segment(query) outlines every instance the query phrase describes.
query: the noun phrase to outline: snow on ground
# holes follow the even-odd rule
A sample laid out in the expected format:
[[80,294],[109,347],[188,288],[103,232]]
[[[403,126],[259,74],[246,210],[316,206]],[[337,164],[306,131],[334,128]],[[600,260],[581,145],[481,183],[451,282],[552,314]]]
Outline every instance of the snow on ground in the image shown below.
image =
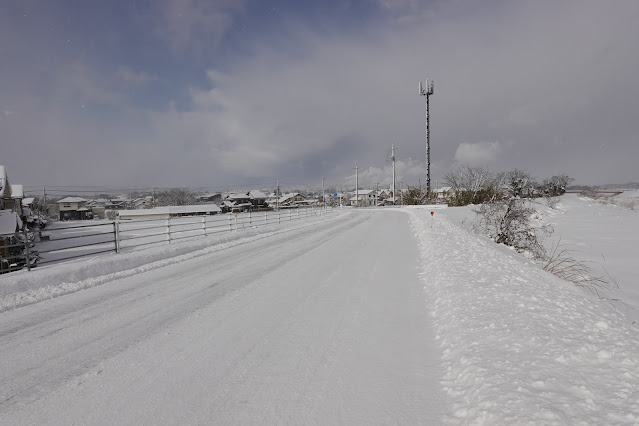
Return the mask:
[[449,423],[492,424],[639,424],[639,335],[624,315],[609,305],[585,295],[573,286],[542,270],[517,254],[495,249],[495,243],[462,230],[441,214],[430,217],[421,210],[410,210],[413,227],[419,238],[422,257],[421,270],[426,292],[425,299],[430,309],[442,355],[444,388],[454,405]]
[[0,424],[350,424],[438,424],[448,405],[440,384],[439,358],[416,266],[419,252],[406,215],[396,212],[363,212],[342,216],[219,251],[0,314]]
[[[532,205],[538,212],[535,216],[540,222],[550,224],[554,229],[553,234],[545,240],[545,245],[549,252],[560,241],[561,247],[569,250],[572,257],[587,264],[593,275],[616,281],[620,289],[611,289],[606,297],[617,300],[612,302],[616,308],[626,313],[631,320],[639,327],[639,281],[637,274],[636,261],[639,255],[639,191],[627,191],[620,195],[595,199],[586,198],[578,194],[568,194],[554,198],[556,205],[551,209],[543,199],[538,200]],[[441,212],[455,223],[469,229],[476,215],[473,211],[473,206],[449,208]]]
[[589,199],[576,194],[566,194],[558,199],[558,202],[554,209],[539,207],[544,219],[554,227],[555,231],[552,237],[552,242],[560,241],[564,247],[571,250],[574,257],[589,263],[594,275],[606,277],[610,275],[618,284],[620,289],[611,291],[611,297],[627,303],[632,309],[626,309],[620,304],[616,305],[639,323],[639,281],[636,262],[639,257],[639,191],[628,191],[618,196],[598,199]]
[[[510,250],[457,226],[452,218],[464,211],[450,208],[436,211],[417,209],[348,210],[347,214],[326,216],[316,222],[258,234],[237,232],[233,242],[209,239],[64,264],[0,278],[0,288],[13,285],[19,292],[4,291],[5,309],[82,289],[75,293],[0,313],[0,420],[9,423],[95,423],[108,419],[115,423],[234,423],[511,424],[639,424],[639,333],[628,317],[611,305],[591,297]],[[572,213],[565,203],[565,215],[546,216],[555,221]]]
[[[191,258],[198,257],[236,245],[271,237],[280,233],[315,225],[319,221],[329,220],[325,215],[297,221],[285,222],[277,224],[241,228],[236,231],[164,244],[150,248],[146,248],[118,254],[112,253],[86,257],[76,260],[39,266],[31,271],[23,270],[0,276],[0,312],[27,305],[109,282],[121,278],[181,262]],[[329,214],[343,214],[349,210],[329,210]]]

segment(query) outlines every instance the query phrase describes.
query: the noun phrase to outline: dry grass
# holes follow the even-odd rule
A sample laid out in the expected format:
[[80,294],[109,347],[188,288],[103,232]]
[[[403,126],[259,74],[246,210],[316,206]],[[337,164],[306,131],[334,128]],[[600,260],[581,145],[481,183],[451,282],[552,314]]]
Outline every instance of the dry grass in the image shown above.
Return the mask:
[[577,260],[573,255],[574,251],[567,248],[559,240],[553,247],[549,254],[542,264],[543,269],[561,278],[574,284],[586,292],[599,298],[607,298],[607,293],[610,289],[619,287],[616,281],[610,275],[602,265],[607,277],[593,275],[592,270],[588,262]]

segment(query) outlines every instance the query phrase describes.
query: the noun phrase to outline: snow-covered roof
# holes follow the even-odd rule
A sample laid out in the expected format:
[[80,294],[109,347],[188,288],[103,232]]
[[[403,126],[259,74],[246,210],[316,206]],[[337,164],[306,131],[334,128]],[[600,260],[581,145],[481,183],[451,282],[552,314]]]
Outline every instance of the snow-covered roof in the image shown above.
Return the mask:
[[0,235],[10,235],[15,233],[17,229],[22,228],[22,221],[15,212],[8,210],[0,210]]
[[355,191],[352,191],[352,194],[355,194],[357,192],[358,195],[365,195],[374,194],[375,191],[371,190],[359,190]]
[[27,207],[35,201],[35,198],[33,197],[30,197],[22,199],[22,205],[23,207]]
[[267,197],[267,195],[261,191],[257,190],[253,190],[249,191],[249,193],[250,196],[255,199],[266,199]]
[[226,198],[230,200],[243,199],[247,199],[251,197],[245,193],[231,193],[233,194],[229,194]]
[[286,193],[288,194],[283,194],[278,201],[278,203],[282,203],[286,201],[299,195],[300,196],[302,195],[299,193]]
[[79,197],[67,197],[57,201],[57,203],[78,203],[84,202],[88,201],[84,199]]
[[15,199],[21,199],[24,197],[23,186],[24,185],[18,184],[14,184],[12,185],[11,186],[11,197]]
[[221,196],[221,193],[217,192],[218,193],[208,193],[196,196],[197,199],[205,199],[214,197],[219,196]]

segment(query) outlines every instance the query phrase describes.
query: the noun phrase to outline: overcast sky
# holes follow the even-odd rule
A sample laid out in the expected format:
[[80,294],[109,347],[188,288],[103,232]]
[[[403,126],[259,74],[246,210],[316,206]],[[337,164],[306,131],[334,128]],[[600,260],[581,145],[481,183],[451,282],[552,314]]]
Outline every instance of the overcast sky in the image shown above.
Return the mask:
[[581,184],[639,182],[639,2],[635,0],[514,1],[418,0],[301,1],[293,0],[139,0],[117,1],[57,0],[4,0],[0,2],[0,164],[5,165],[11,182],[29,185],[98,185],[114,187],[269,186],[277,179],[287,185],[319,185],[324,175],[328,186],[352,183],[356,164],[362,187],[390,182],[390,146],[395,143],[399,180],[412,185],[425,181],[425,97],[418,96],[418,83],[428,76],[435,80],[435,93],[431,98],[431,147],[433,185],[458,164],[482,164],[496,170],[522,168],[539,179],[564,172]]

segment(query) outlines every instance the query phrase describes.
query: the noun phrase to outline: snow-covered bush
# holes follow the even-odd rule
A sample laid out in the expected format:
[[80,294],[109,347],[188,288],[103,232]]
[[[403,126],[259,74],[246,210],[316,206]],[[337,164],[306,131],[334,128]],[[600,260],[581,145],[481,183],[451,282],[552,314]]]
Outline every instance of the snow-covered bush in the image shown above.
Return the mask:
[[483,204],[474,212],[478,215],[474,225],[476,231],[492,238],[495,242],[513,247],[520,253],[524,253],[535,259],[544,259],[545,251],[543,244],[543,238],[553,232],[549,225],[534,226],[531,222],[531,216],[537,212],[529,205],[527,200],[515,197],[504,200],[497,200]]

